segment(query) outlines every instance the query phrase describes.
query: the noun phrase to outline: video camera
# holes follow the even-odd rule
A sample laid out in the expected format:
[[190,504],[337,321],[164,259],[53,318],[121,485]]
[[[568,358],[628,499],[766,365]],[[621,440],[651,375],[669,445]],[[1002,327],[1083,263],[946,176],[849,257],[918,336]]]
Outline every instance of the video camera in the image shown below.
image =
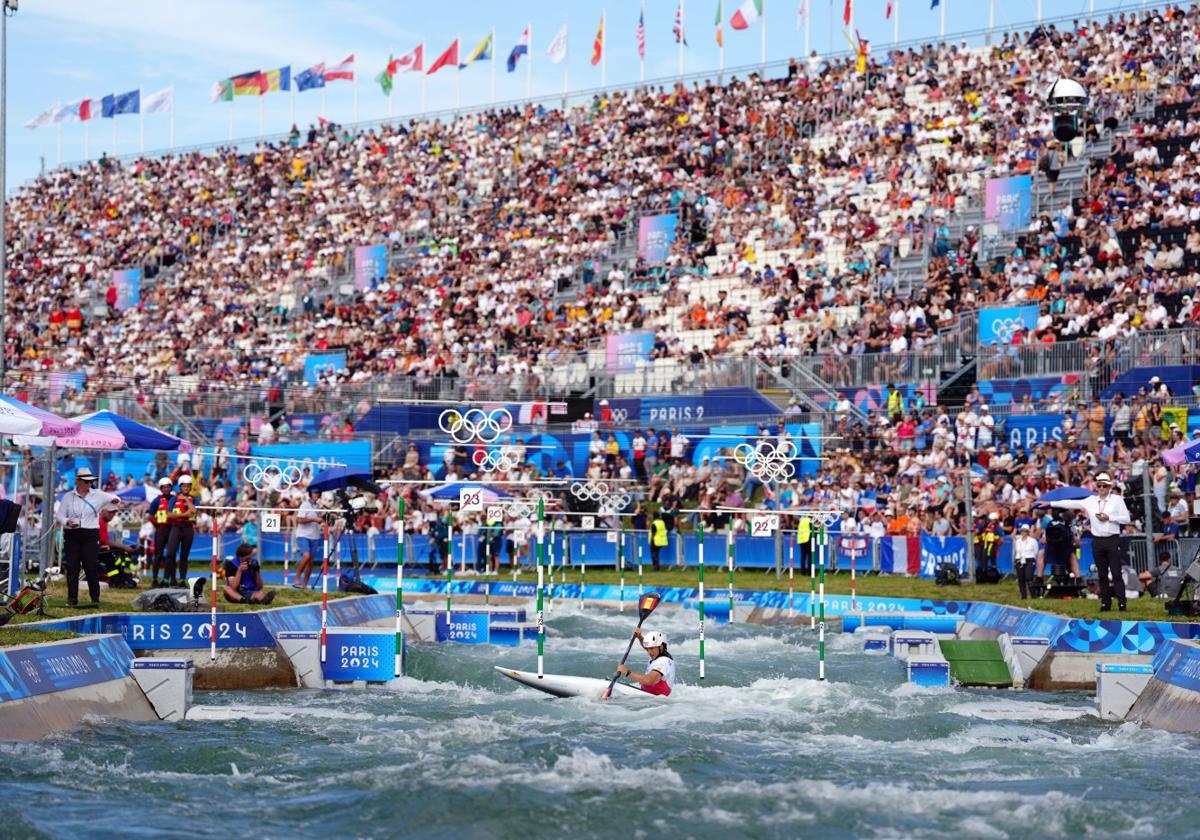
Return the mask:
[[377,513],[379,509],[378,502],[369,500],[355,489],[343,488],[335,492],[335,508],[326,509],[323,515],[325,519],[331,526],[340,519],[344,522],[347,527],[352,527],[360,515]]

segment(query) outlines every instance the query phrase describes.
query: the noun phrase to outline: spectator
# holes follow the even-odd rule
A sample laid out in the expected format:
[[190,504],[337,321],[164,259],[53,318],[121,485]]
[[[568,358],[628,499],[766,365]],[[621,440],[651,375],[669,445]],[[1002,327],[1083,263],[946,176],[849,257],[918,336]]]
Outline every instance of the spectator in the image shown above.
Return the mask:
[[237,547],[234,560],[226,561],[224,565],[225,581],[223,592],[225,599],[231,603],[246,604],[250,603],[267,605],[273,602],[276,594],[274,590],[265,590],[260,565],[255,558],[255,550],[253,546],[243,543]]

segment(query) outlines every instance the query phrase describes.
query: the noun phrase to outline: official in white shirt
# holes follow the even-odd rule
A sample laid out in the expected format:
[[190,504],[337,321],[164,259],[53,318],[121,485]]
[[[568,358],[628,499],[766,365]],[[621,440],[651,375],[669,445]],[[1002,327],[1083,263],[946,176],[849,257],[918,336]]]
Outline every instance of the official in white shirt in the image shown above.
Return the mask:
[[87,466],[76,470],[75,489],[64,495],[57,508],[54,518],[63,529],[63,555],[67,584],[68,606],[77,608],[80,570],[81,566],[86,577],[92,605],[98,605],[100,599],[98,553],[99,549],[99,513],[105,508],[120,501],[117,496],[92,488],[97,479]]
[[1040,545],[1037,539],[1031,535],[1030,524],[1026,523],[1021,525],[1017,536],[1014,541],[1013,551],[1014,565],[1016,571],[1021,600],[1030,597],[1035,576],[1040,576],[1041,572],[1038,561],[1040,550]]
[[1130,516],[1123,498],[1112,492],[1113,486],[1111,477],[1104,471],[1095,476],[1094,483],[1097,494],[1083,499],[1050,502],[1051,507],[1083,511],[1088,515],[1090,532],[1092,537],[1092,552],[1099,579],[1102,612],[1111,610],[1113,591],[1115,590],[1120,611],[1126,611],[1126,591],[1122,571],[1126,553],[1120,537],[1122,526],[1130,523]]

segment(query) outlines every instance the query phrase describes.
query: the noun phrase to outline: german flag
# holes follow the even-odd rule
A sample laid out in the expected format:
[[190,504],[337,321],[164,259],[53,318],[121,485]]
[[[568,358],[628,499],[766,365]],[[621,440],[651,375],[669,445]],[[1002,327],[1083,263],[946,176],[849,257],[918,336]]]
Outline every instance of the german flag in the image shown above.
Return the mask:
[[234,96],[258,96],[264,94],[267,90],[267,75],[257,70],[235,76],[231,78]]

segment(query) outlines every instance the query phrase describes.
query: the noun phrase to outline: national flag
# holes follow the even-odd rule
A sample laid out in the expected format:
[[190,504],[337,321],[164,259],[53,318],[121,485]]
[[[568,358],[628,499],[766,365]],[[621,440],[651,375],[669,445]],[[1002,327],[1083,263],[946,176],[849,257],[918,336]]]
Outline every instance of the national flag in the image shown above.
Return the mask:
[[50,124],[53,115],[54,109],[50,109],[38,115],[23,124],[25,128],[32,129],[36,129]]
[[718,4],[715,19],[716,35],[715,35],[718,46],[723,47],[723,0],[718,0]]
[[[797,14],[796,19],[796,28],[798,32],[800,30],[805,19],[808,15],[808,0],[798,0]],[[889,0],[889,5],[890,7],[891,0]]]
[[931,0],[931,10],[938,7],[940,4],[940,0]]
[[88,121],[94,118],[98,115],[100,102],[86,98],[79,100],[73,107],[77,110],[78,118],[82,121]]
[[174,85],[146,96],[145,100],[142,103],[142,113],[169,113],[174,111]]
[[325,86],[325,66],[323,62],[303,71],[295,77],[296,90],[300,92]]
[[281,91],[290,91],[291,75],[290,65],[265,72],[265,87],[264,92]]
[[731,27],[736,30],[746,30],[760,19],[762,12],[763,0],[745,0],[739,8],[735,12],[730,21]]
[[59,124],[73,118],[76,114],[70,105],[56,105],[50,112],[50,124]]
[[887,0],[886,8],[885,13],[885,19],[891,20],[890,19],[893,13],[893,0]]
[[233,97],[233,92],[232,79],[224,79],[214,83],[210,91],[210,101],[214,103],[225,101],[232,101]]
[[915,576],[920,573],[921,560],[920,539],[916,537],[901,537],[893,536],[881,538],[880,543],[880,572],[884,574],[903,574]]
[[520,57],[528,54],[530,43],[530,30],[528,25],[523,32],[519,40],[510,53],[507,60],[507,68],[508,72],[513,72],[516,70]]
[[393,77],[396,73],[405,72],[418,72],[423,71],[424,67],[423,62],[423,52],[424,44],[420,44],[413,50],[409,53],[393,61],[391,70]]
[[557,64],[566,59],[568,50],[568,28],[565,22],[563,26],[559,31],[548,47],[547,54],[552,64]]
[[140,90],[134,90],[123,94],[105,96],[102,100],[102,117],[111,118],[123,114],[137,114],[140,110]]
[[591,62],[592,66],[598,65],[603,57],[604,41],[605,35],[604,31],[605,25],[604,15],[602,14],[597,32],[594,40],[592,57]]
[[478,60],[492,60],[493,40],[491,33],[481,41],[460,66],[460,70],[466,67]]
[[355,58],[354,54],[350,54],[347,58],[327,71],[324,76],[326,82],[341,80],[353,81],[354,77],[354,64]]
[[639,16],[638,26],[636,31],[637,41],[637,47],[639,59],[644,60],[645,56],[646,35],[644,21],[644,3]]
[[684,46],[687,46],[686,36],[684,26],[684,16],[682,0],[678,0],[673,27],[673,32],[676,44],[682,42]]
[[426,73],[431,75],[443,67],[448,66],[458,67],[459,61],[459,40],[456,38],[440,57],[435,60]]
[[843,14],[843,18],[845,25],[849,26],[853,17],[852,4],[853,0],[845,0]]
[[260,71],[255,70],[232,77],[233,96],[255,96],[262,95],[266,88],[266,75]]
[[374,80],[380,85],[383,95],[390,96],[393,86],[393,78],[395,71],[394,69],[395,61],[389,53],[389,58],[384,70],[377,75]]
[[855,36],[856,42],[854,45],[857,57],[856,62],[856,72],[860,75],[865,74],[867,63],[867,56],[869,52],[869,41],[863,39],[857,30],[855,30]]

